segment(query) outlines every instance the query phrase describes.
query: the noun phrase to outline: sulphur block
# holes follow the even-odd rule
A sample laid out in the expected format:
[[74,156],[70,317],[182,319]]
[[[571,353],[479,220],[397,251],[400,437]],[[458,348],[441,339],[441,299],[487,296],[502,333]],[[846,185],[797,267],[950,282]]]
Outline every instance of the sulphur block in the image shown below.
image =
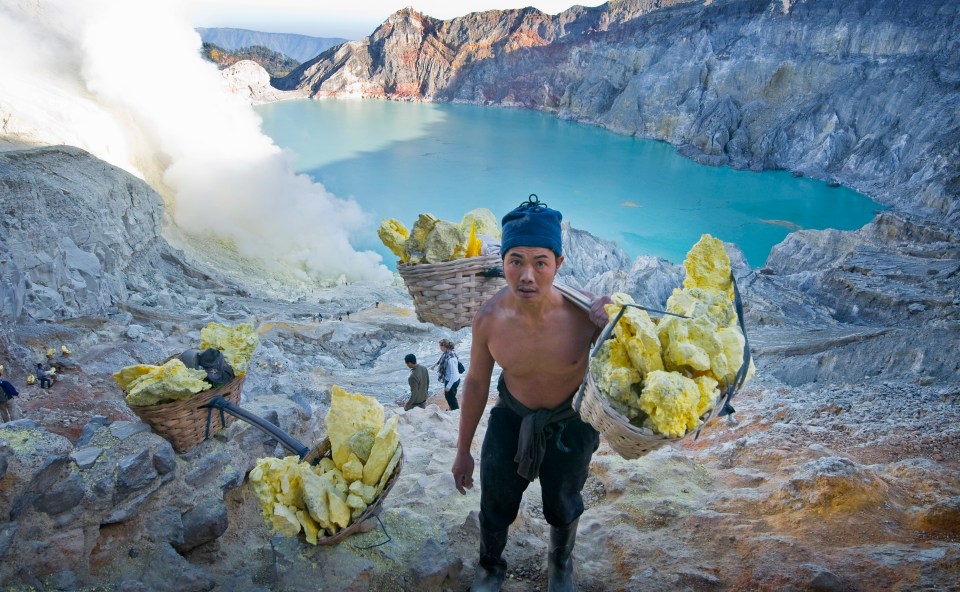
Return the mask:
[[292,509],[280,503],[275,503],[271,524],[276,532],[281,535],[290,537],[295,536],[300,532],[301,526],[300,522],[297,518],[295,509]]
[[719,396],[720,392],[718,388],[718,382],[710,376],[701,376],[694,379],[700,393],[700,396],[695,413],[699,417],[714,407]]
[[399,441],[399,435],[396,431],[399,417],[395,415],[388,420],[377,434],[370,456],[364,467],[362,480],[365,485],[373,485],[378,483],[398,447]]
[[436,263],[461,259],[466,255],[466,236],[456,224],[442,220],[437,220],[432,229],[427,236],[424,245],[424,262],[429,263]]
[[642,381],[643,375],[633,367],[632,363],[622,344],[616,340],[610,339],[604,343],[590,362],[590,369],[598,387],[602,393],[610,399],[625,402],[629,400],[632,386]]
[[215,348],[222,352],[225,360],[233,369],[235,376],[240,377],[245,375],[249,364],[259,343],[259,338],[252,325],[244,323],[233,327],[217,323],[211,322],[200,331],[201,343],[201,349]]
[[405,250],[405,244],[410,235],[410,231],[400,222],[394,219],[385,219],[380,222],[378,229],[378,236],[385,245],[400,259],[401,263],[406,263],[407,258],[407,254]]
[[474,227],[476,235],[484,235],[499,240],[501,237],[501,232],[499,220],[493,212],[486,208],[477,208],[466,213],[463,217],[459,225],[460,229],[464,234],[468,234]]
[[351,520],[351,508],[345,503],[346,495],[342,498],[334,492],[337,490],[327,490],[327,499],[329,507],[331,523],[343,528],[349,525]]
[[482,241],[477,238],[476,224],[472,222],[470,229],[466,246],[466,256],[467,258],[480,256],[482,249]]
[[325,457],[320,460],[317,466],[317,470],[318,474],[322,474],[335,468],[336,468],[335,462],[329,457]]
[[371,427],[367,427],[360,430],[350,437],[349,446],[352,451],[359,459],[362,463],[366,463],[369,457],[376,435],[377,431]]
[[[368,427],[378,433],[384,423],[384,408],[376,399],[357,393],[349,393],[335,384],[332,388],[330,408],[325,418],[325,425],[331,444],[331,449],[338,458],[334,458],[334,462],[340,461],[337,466],[341,466],[348,458],[352,450],[349,445],[350,439],[358,432]],[[346,455],[340,448],[345,447]]]
[[311,544],[315,545],[318,543],[319,525],[312,519],[307,511],[300,509],[296,510],[296,516],[304,532],[306,541]]
[[210,388],[210,384],[205,381],[206,371],[189,369],[178,359],[173,359],[161,366],[155,367],[129,383],[126,399],[130,405],[152,405],[164,400],[179,400]]
[[[620,319],[614,329],[614,335],[619,342],[630,359],[633,367],[642,374],[650,371],[663,369],[663,362],[661,356],[661,346],[657,331],[657,326],[646,311],[633,307],[626,307]],[[632,297],[624,293],[614,293],[611,298],[614,302],[604,307],[611,321],[617,315],[624,304],[634,304]]]
[[657,433],[672,437],[682,437],[688,430],[696,428],[699,422],[699,416],[696,412],[700,401],[700,390],[696,382],[675,372],[655,371],[646,375],[640,401],[641,408],[648,416],[644,424]]
[[302,477],[303,496],[304,506],[311,516],[321,528],[329,528],[330,524],[330,515],[329,506],[327,500],[327,492],[332,486],[329,480],[322,479],[324,478],[313,473],[309,474],[304,473]]
[[703,316],[691,319],[668,317],[662,320],[658,327],[658,333],[663,349],[663,361],[665,370],[695,373],[714,370],[726,372],[727,362],[716,324],[708,317]]
[[404,245],[404,252],[406,256],[406,262],[409,264],[419,264],[425,262],[425,255],[426,241],[428,236],[439,219],[430,214],[420,214],[417,220],[414,224],[411,230],[408,238]]
[[714,290],[706,290],[699,288],[675,289],[667,301],[666,311],[690,317],[708,316],[717,326],[725,326],[736,322],[736,314],[734,304],[725,294]]
[[732,298],[731,270],[730,259],[723,246],[723,242],[705,233],[688,253],[683,264],[686,271],[686,276],[684,282],[684,288],[697,288],[718,291]]
[[155,371],[158,367],[154,365],[137,364],[126,367],[113,374],[113,377],[122,390],[126,391],[129,387],[129,385],[137,379],[144,375]]
[[347,497],[345,501],[346,505],[352,509],[365,509],[368,505],[362,498],[355,494],[350,493]]
[[376,494],[376,487],[366,485],[359,481],[353,481],[349,487],[349,493],[360,497],[368,505],[372,502]]
[[387,483],[394,472],[402,457],[402,449],[398,446],[397,446],[390,460],[383,471],[379,481],[377,484],[376,489],[375,496],[380,494],[385,488]]
[[352,451],[347,460],[341,468],[342,475],[347,482],[353,482],[362,479],[364,464]]

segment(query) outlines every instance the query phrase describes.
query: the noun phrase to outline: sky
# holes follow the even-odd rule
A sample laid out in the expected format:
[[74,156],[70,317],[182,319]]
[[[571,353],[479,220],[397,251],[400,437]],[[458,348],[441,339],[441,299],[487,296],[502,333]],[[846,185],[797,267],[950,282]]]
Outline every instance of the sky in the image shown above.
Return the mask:
[[574,5],[595,6],[604,3],[596,0],[467,0],[354,0],[350,2],[342,0],[192,0],[185,3],[196,26],[238,28],[277,33],[295,33],[320,37],[338,37],[350,39],[359,39],[368,35],[391,14],[408,5],[423,13],[443,20],[479,11],[533,6],[549,14],[556,14]]

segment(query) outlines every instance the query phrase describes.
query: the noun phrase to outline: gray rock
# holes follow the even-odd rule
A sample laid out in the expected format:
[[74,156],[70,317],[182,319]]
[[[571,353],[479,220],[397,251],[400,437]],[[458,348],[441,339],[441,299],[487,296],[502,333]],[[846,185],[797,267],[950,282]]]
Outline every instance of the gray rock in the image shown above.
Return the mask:
[[141,433],[150,431],[150,426],[147,424],[139,422],[132,422],[118,421],[110,424],[110,430],[112,435],[122,441],[134,435]]
[[18,522],[8,522],[0,527],[0,560],[4,559],[16,535],[19,528]]
[[[139,516],[142,509],[151,499],[157,491],[170,482],[174,478],[174,473],[167,473],[159,479],[152,482],[147,488],[140,491],[134,496],[127,499],[118,498],[116,504],[109,508],[110,512],[101,519],[101,524],[112,524],[126,522]],[[100,481],[101,486],[106,486],[110,484],[109,480]]]
[[820,571],[810,582],[810,589],[819,592],[848,592],[851,588],[845,584],[837,575],[829,571]]
[[112,422],[107,417],[98,415],[91,418],[87,424],[83,428],[80,436],[75,445],[79,448],[87,445],[91,440],[98,429],[104,426],[109,426]]
[[77,464],[78,468],[83,469],[91,467],[101,455],[104,449],[94,446],[87,447],[76,449],[71,455],[71,459]]
[[153,465],[149,449],[144,449],[139,452],[121,459],[117,466],[117,498],[122,500],[133,492],[150,484],[158,475],[157,471]]
[[217,478],[224,467],[230,461],[222,450],[215,453],[206,455],[200,458],[194,465],[190,472],[187,473],[184,478],[185,482],[192,487],[200,488],[212,482]]
[[181,518],[183,526],[183,543],[174,546],[178,552],[183,554],[201,545],[217,539],[226,531],[228,524],[227,510],[222,500],[218,499],[206,499],[183,514]]
[[180,511],[173,507],[166,507],[160,509],[153,514],[153,519],[147,523],[147,530],[153,540],[163,543],[167,543],[175,547],[183,545],[184,539],[184,529]]
[[159,444],[153,456],[153,465],[159,475],[165,475],[176,469],[176,455],[171,444],[165,440]]

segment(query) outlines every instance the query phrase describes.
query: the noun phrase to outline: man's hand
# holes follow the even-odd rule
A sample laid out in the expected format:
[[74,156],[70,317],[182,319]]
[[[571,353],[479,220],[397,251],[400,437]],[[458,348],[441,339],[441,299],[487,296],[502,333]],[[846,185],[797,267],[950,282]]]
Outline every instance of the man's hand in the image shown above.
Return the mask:
[[613,302],[610,296],[604,296],[594,298],[591,302],[590,319],[599,327],[605,327],[609,321],[608,315],[605,310],[605,306]]
[[466,495],[465,489],[472,489],[473,485],[473,475],[475,463],[473,457],[468,453],[462,453],[458,451],[453,464],[452,471],[456,488],[461,494]]

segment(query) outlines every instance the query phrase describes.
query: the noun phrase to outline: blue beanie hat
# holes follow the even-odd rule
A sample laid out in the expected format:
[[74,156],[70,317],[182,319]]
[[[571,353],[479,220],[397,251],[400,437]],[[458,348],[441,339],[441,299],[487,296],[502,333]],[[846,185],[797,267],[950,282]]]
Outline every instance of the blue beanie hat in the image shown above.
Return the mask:
[[561,226],[562,214],[558,211],[548,208],[546,203],[540,202],[536,194],[531,194],[528,200],[504,216],[502,222],[501,257],[504,257],[511,248],[520,246],[525,247],[540,247],[552,250],[558,257],[562,255],[561,236]]

